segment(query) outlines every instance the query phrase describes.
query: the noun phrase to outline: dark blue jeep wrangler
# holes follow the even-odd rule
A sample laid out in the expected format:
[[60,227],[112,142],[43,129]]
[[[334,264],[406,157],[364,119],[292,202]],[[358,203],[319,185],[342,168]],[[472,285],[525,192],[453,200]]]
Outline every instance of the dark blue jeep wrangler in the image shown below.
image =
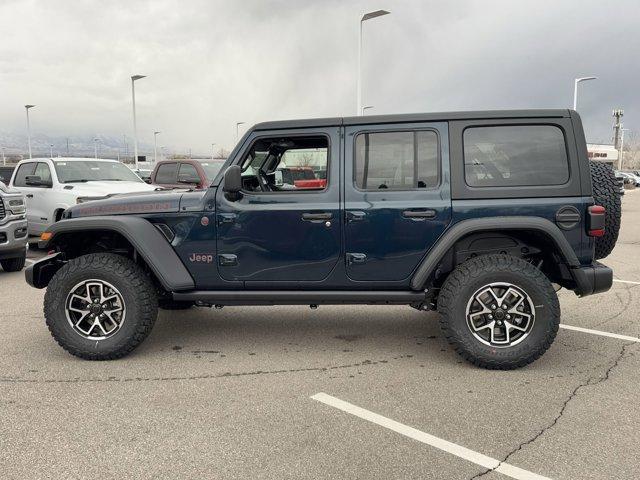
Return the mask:
[[[613,270],[594,261],[609,254],[616,242],[620,219],[620,200],[613,173],[605,164],[589,163],[582,125],[577,112],[565,110],[535,110],[396,115],[269,122],[256,125],[247,132],[207,191],[173,191],[119,196],[76,205],[42,235],[41,244],[51,255],[27,269],[26,279],[34,288],[47,288],[44,305],[45,320],[57,343],[76,356],[93,360],[114,359],[127,354],[144,340],[155,322],[158,308],[177,309],[195,306],[361,304],[408,305],[421,310],[438,310],[444,335],[463,357],[481,367],[505,369],[527,365],[545,352],[556,336],[561,315],[556,290],[562,286],[582,297],[610,289]],[[293,167],[312,171],[318,181],[288,182],[282,172]]]

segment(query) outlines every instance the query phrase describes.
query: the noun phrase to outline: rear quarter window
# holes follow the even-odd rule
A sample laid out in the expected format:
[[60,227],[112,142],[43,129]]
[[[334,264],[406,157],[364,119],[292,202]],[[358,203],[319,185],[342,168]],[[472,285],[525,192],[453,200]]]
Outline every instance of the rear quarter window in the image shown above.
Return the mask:
[[550,125],[511,125],[509,126],[483,126],[466,128],[463,135],[465,183],[471,187],[504,187],[562,185],[569,181],[569,165],[564,133],[559,127]]

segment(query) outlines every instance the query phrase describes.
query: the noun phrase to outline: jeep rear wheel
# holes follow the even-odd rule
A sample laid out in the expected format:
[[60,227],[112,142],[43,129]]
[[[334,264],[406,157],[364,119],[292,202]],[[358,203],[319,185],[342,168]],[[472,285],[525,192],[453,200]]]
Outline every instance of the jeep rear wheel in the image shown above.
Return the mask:
[[119,255],[106,253],[87,255],[71,260],[57,272],[50,282],[45,295],[44,312],[47,325],[54,339],[68,352],[83,359],[94,360],[106,360],[120,358],[133,350],[148,336],[156,320],[158,307],[157,296],[153,283],[140,267],[129,259]]
[[521,259],[505,255],[487,255],[474,258],[458,266],[447,278],[438,296],[438,309],[442,316],[440,324],[446,338],[463,358],[480,367],[492,369],[514,369],[528,364],[540,357],[551,345],[558,331],[560,319],[560,308],[556,293],[546,276],[531,264]]
[[612,167],[605,163],[594,161],[589,161],[592,180],[592,184],[593,196],[596,204],[605,207],[605,232],[603,236],[595,238],[595,259],[601,259],[607,257],[612,251],[615,246],[618,237],[621,221],[621,200],[617,182]]

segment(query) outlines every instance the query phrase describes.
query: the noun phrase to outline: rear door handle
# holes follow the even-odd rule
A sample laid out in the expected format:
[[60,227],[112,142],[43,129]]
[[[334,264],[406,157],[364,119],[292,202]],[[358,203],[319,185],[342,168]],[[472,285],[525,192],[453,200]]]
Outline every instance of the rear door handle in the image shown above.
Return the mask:
[[432,219],[436,217],[436,211],[431,209],[427,210],[406,210],[402,212],[402,217],[410,219]]
[[33,198],[33,194],[27,194],[26,197],[29,198]]
[[302,220],[304,221],[319,222],[329,220],[333,219],[332,218],[332,213],[303,213],[302,216]]

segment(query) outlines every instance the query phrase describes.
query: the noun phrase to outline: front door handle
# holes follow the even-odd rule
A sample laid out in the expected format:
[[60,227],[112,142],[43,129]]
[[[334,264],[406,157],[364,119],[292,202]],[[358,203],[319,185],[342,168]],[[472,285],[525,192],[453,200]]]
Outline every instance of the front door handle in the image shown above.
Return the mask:
[[324,212],[326,213],[303,213],[302,216],[302,220],[305,221],[316,222],[320,222],[333,219],[332,218],[332,213],[328,213]]
[[33,194],[27,194],[26,197],[29,198],[33,198]]
[[436,217],[436,211],[431,209],[427,210],[406,210],[401,213],[404,218],[420,220],[421,219],[432,219]]

